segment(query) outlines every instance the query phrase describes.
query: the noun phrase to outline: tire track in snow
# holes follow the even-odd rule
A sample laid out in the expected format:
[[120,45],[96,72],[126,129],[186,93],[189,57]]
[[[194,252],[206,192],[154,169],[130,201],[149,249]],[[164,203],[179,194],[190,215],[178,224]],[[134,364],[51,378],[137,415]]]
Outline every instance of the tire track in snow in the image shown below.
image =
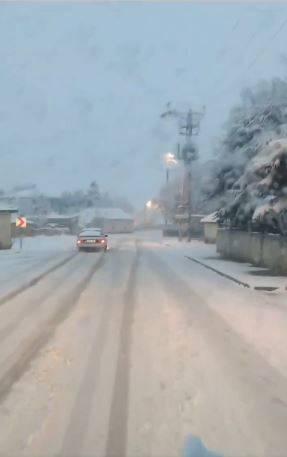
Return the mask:
[[[49,292],[49,295],[47,295],[47,290],[39,296],[35,297],[31,300],[29,300],[29,308],[23,307],[20,311],[11,322],[10,322],[0,330],[0,342],[3,343],[7,337],[9,337],[11,333],[23,323],[24,319],[33,314],[33,312],[37,309],[48,299],[55,295],[59,289],[63,286],[63,281],[67,281],[69,277],[74,274],[74,268],[77,268],[77,264],[79,263],[79,256],[75,256],[70,260],[76,259],[77,261],[76,265],[72,264],[69,270],[64,272],[65,274],[64,278],[60,277],[57,280],[57,282]],[[62,265],[55,270],[56,271],[65,265],[66,264]],[[46,279],[47,275],[46,276],[42,279]]]
[[103,304],[101,312],[99,325],[94,338],[86,365],[86,369],[73,405],[69,423],[67,428],[59,456],[81,455],[82,448],[88,429],[95,394],[98,388],[100,377],[102,361],[102,355],[106,344],[113,313],[114,313],[114,306],[119,304],[115,301],[115,297],[112,288],[115,287],[115,283],[122,281],[122,276],[120,280],[116,275],[123,272],[122,257],[123,253],[112,257],[112,270],[108,272],[108,277],[111,284],[103,298],[101,300]]
[[[19,345],[15,352],[6,360],[9,366],[0,379],[0,404],[6,398],[14,384],[19,380],[29,367],[32,361],[53,336],[57,328],[68,316],[75,306],[76,306],[81,295],[90,282],[97,270],[103,265],[105,255],[104,252],[101,256],[88,272],[82,281],[70,292],[66,296],[60,304],[58,310],[51,317],[41,324],[36,334],[32,335]],[[12,359],[10,365],[8,359]]]
[[[1,306],[14,298],[22,293],[29,288],[33,287],[35,285],[41,280],[50,274],[66,264],[71,261],[74,257],[78,255],[78,252],[75,252],[67,257],[40,274],[17,288],[8,293],[1,298],[0,299],[0,306]],[[43,262],[39,262],[40,265]]]
[[136,279],[140,256],[140,253],[137,246],[135,258],[131,270],[124,298],[124,307],[121,325],[120,334],[119,346],[115,379],[109,420],[108,433],[106,448],[106,457],[124,457],[126,454],[128,415],[129,391],[130,359],[130,354],[132,338],[132,326],[135,306],[136,294]]
[[215,358],[228,368],[227,375],[232,383],[234,391],[238,391],[238,395],[247,405],[252,402],[252,411],[246,407],[246,420],[248,417],[248,424],[255,424],[254,433],[261,442],[266,441],[267,455],[272,455],[267,451],[274,448],[275,442],[277,449],[287,449],[287,437],[286,433],[287,411],[286,379],[259,354],[254,347],[242,338],[224,319],[217,311],[213,310],[203,298],[167,263],[156,254],[149,250],[146,254],[151,267],[162,286],[174,300],[177,306],[182,308],[186,316],[187,321],[192,320],[206,340]]

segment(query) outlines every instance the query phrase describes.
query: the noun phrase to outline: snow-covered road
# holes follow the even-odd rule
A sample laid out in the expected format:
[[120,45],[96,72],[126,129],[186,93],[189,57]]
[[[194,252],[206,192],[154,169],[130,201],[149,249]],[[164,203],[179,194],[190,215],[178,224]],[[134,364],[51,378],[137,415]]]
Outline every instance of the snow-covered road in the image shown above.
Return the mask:
[[70,255],[70,259],[36,283],[0,306],[0,457],[20,456],[169,457],[182,456],[187,437],[199,437],[207,448],[223,456],[274,457],[287,456],[287,306],[285,295],[273,292],[269,294],[242,287],[187,259],[184,246],[173,242],[168,245],[157,233],[136,234],[111,237],[111,250],[106,253],[80,253],[73,256],[74,244],[68,239],[65,250],[55,245],[53,254],[55,259]]
[[20,249],[19,239],[15,239],[11,250],[4,250],[0,251],[0,301],[15,290],[25,287],[30,281],[40,277],[47,272],[71,257],[76,252],[75,245],[75,237],[71,235],[62,235],[58,236],[46,236],[28,237],[23,239],[22,249]]

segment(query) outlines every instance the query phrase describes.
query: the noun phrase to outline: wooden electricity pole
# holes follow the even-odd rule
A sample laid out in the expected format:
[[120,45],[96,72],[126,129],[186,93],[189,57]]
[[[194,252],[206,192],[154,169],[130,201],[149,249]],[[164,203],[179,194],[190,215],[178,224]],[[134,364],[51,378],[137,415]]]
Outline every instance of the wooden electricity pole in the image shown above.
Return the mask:
[[179,119],[179,134],[184,136],[184,143],[182,147],[178,144],[177,159],[183,162],[184,166],[184,172],[181,201],[180,207],[178,208],[179,212],[177,216],[179,221],[179,238],[182,239],[183,233],[182,226],[185,219],[187,222],[187,237],[189,242],[191,239],[191,230],[192,202],[192,162],[198,158],[198,151],[192,139],[192,137],[199,134],[201,120],[205,112],[205,108],[200,111],[195,111],[190,109],[186,112],[182,112],[174,109],[170,109],[170,105],[168,105],[168,110],[161,114],[161,118],[172,117]]

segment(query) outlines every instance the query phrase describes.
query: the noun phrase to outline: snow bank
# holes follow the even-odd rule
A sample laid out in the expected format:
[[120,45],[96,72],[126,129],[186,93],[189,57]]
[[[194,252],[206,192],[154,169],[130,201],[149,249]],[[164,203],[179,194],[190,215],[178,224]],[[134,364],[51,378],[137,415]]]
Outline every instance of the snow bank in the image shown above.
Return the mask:
[[[26,253],[31,252],[45,251],[49,252],[54,251],[60,252],[65,251],[65,252],[70,251],[74,248],[75,244],[75,236],[71,235],[62,234],[62,235],[51,236],[47,236],[43,235],[32,237],[27,237],[23,238],[22,251]],[[14,253],[19,251],[20,241],[17,237],[13,242],[12,251],[0,251],[0,260],[2,255],[9,255],[9,253]]]

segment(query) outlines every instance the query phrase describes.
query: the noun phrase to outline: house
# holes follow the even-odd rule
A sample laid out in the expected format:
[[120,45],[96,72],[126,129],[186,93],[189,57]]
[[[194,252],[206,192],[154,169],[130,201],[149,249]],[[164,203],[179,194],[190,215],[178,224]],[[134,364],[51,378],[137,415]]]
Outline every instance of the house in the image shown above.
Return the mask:
[[174,216],[174,220],[177,225],[182,236],[187,236],[190,228],[191,235],[191,239],[192,238],[198,239],[203,237],[203,225],[202,221],[203,215],[201,214],[191,214],[189,219],[188,213],[186,212],[182,212],[184,213],[179,213]]
[[218,219],[217,212],[214,212],[202,218],[201,221],[203,223],[204,229],[204,239],[205,243],[216,243],[218,228]]
[[89,226],[95,226],[100,228],[106,233],[128,233],[133,232],[134,228],[134,220],[132,215],[126,213],[122,210],[118,208],[98,208],[94,207],[92,208],[88,208],[82,211],[80,217],[80,223],[82,227]]
[[10,249],[12,246],[12,241],[11,218],[13,213],[17,213],[18,211],[17,209],[2,205],[0,207],[0,249]]
[[67,229],[71,234],[75,234],[78,232],[79,224],[79,215],[77,214],[65,214],[65,215],[54,213],[50,213],[45,216],[45,218],[46,226],[50,226],[50,227]]

